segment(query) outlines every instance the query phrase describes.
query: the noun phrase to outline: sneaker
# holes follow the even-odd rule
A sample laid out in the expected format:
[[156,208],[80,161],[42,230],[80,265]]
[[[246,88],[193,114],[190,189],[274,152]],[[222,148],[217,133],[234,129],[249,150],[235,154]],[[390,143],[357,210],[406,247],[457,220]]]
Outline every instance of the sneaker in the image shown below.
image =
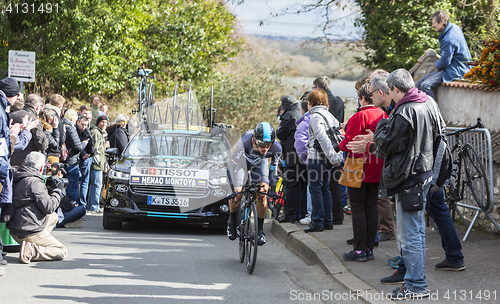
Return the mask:
[[66,223],[64,226],[66,228],[78,228],[82,226],[83,222],[83,221],[79,219],[73,222]]
[[404,278],[406,271],[403,271],[395,270],[392,275],[381,279],[381,283],[384,284],[399,284],[404,283]]
[[22,263],[29,264],[34,254],[33,244],[29,242],[22,241],[20,246],[20,250],[19,259]]
[[345,261],[353,261],[364,262],[368,260],[366,253],[363,251],[360,253],[359,254],[355,252],[355,250],[354,249],[349,252],[342,255]]
[[266,242],[265,234],[263,230],[259,230],[258,234],[257,241],[258,246],[261,246],[265,244]]
[[346,243],[349,245],[353,245],[354,243],[354,238],[346,240]]
[[374,260],[374,256],[373,251],[372,249],[367,249],[365,252],[368,259],[369,260]]
[[1,266],[4,266],[8,264],[9,263],[5,260],[1,260],[0,263]]
[[394,262],[399,262],[399,261],[401,258],[402,257],[398,255],[398,256],[391,258],[387,259],[387,262],[390,264]]
[[307,214],[304,218],[299,221],[300,224],[305,225],[309,225],[311,222],[311,215],[309,214]]
[[228,238],[232,241],[236,239],[236,223],[230,220],[229,218],[227,225],[227,231],[226,231]]
[[435,265],[435,269],[440,270],[460,271],[464,270],[466,267],[462,260],[462,262],[461,263],[453,264],[449,263],[446,259],[441,262]]
[[417,299],[421,299],[429,297],[430,293],[428,289],[424,292],[418,293],[419,292],[414,292],[409,289],[404,285],[402,285],[397,291],[392,293],[391,298],[393,300],[402,300]]
[[383,232],[379,233],[380,242],[391,240],[394,240],[396,238],[394,233],[388,233]]
[[397,262],[393,262],[389,264],[390,267],[396,269],[398,269],[399,265],[399,261],[395,261]]

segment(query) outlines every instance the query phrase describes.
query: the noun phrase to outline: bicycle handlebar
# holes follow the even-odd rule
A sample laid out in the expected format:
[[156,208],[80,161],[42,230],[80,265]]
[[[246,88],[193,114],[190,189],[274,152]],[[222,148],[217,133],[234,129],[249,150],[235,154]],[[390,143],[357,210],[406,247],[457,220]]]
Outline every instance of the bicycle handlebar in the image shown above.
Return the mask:
[[274,199],[276,198],[270,193],[268,193],[259,191],[257,190],[263,187],[263,186],[253,184],[249,186],[245,186],[242,191],[234,193],[228,196],[228,199],[234,199],[239,194],[254,192],[255,193],[263,194]]
[[457,134],[461,133],[477,128],[484,128],[484,126],[481,121],[481,118],[479,117],[478,116],[476,125],[459,130],[454,131],[446,134],[446,136],[453,136]]

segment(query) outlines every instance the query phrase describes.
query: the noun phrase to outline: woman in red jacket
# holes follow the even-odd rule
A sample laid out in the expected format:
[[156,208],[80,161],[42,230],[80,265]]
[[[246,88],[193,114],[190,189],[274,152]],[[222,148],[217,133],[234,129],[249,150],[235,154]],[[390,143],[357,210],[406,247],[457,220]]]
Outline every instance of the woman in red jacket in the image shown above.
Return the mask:
[[358,261],[362,262],[374,259],[373,251],[376,233],[378,228],[378,209],[377,205],[378,187],[383,166],[383,161],[372,154],[366,153],[352,153],[346,146],[348,142],[352,140],[358,135],[362,135],[367,134],[367,129],[375,132],[378,122],[383,118],[387,118],[387,115],[379,108],[374,106],[369,91],[369,85],[365,84],[359,89],[358,94],[360,106],[360,110],[350,118],[346,125],[346,131],[344,140],[340,144],[340,150],[347,152],[349,157],[360,158],[365,159],[363,171],[363,180],[360,188],[354,188],[348,187],[348,194],[350,202],[352,214],[352,222],[354,234],[354,249],[343,255],[344,260],[349,261]]

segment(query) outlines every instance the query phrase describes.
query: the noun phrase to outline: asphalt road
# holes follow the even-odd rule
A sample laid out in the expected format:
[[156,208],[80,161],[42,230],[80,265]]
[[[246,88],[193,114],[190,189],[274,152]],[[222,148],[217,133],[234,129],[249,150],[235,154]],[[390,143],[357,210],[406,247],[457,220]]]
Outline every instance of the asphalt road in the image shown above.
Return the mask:
[[56,229],[52,234],[68,247],[69,255],[64,261],[52,262],[34,262],[28,265],[18,263],[18,253],[9,253],[6,258],[9,263],[4,276],[0,277],[1,303],[121,303],[200,303],[204,302],[235,303],[357,303],[348,298],[349,291],[337,283],[317,266],[309,266],[299,258],[290,252],[271,235],[269,222],[265,224],[267,244],[259,248],[256,268],[253,274],[248,274],[243,264],[239,264],[237,243],[229,241],[222,231],[198,227],[135,223],[125,224],[121,231],[103,230],[101,215],[87,215],[83,227],[76,229]]

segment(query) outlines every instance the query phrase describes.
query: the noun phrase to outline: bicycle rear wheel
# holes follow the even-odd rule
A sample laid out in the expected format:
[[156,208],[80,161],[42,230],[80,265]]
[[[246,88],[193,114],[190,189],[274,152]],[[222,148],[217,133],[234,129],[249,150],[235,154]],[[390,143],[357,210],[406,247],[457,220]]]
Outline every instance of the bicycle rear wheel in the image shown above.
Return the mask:
[[257,212],[255,202],[251,201],[248,205],[247,203],[245,226],[245,259],[247,271],[250,275],[253,272],[256,264],[258,244],[257,245],[258,227]]
[[[463,171],[466,175],[461,177],[463,177],[462,188],[461,193],[465,195],[470,193],[473,199],[480,208],[485,211],[489,209],[491,202],[488,180],[486,174],[486,172],[480,158],[474,148],[470,144],[465,144],[462,153]],[[463,193],[466,188],[468,193]]]
[[[245,208],[240,208],[238,220],[237,218],[237,232],[239,243],[239,257],[240,263],[243,263],[245,259],[245,236],[244,232],[245,228]],[[246,199],[244,196],[242,200],[243,203]]]

